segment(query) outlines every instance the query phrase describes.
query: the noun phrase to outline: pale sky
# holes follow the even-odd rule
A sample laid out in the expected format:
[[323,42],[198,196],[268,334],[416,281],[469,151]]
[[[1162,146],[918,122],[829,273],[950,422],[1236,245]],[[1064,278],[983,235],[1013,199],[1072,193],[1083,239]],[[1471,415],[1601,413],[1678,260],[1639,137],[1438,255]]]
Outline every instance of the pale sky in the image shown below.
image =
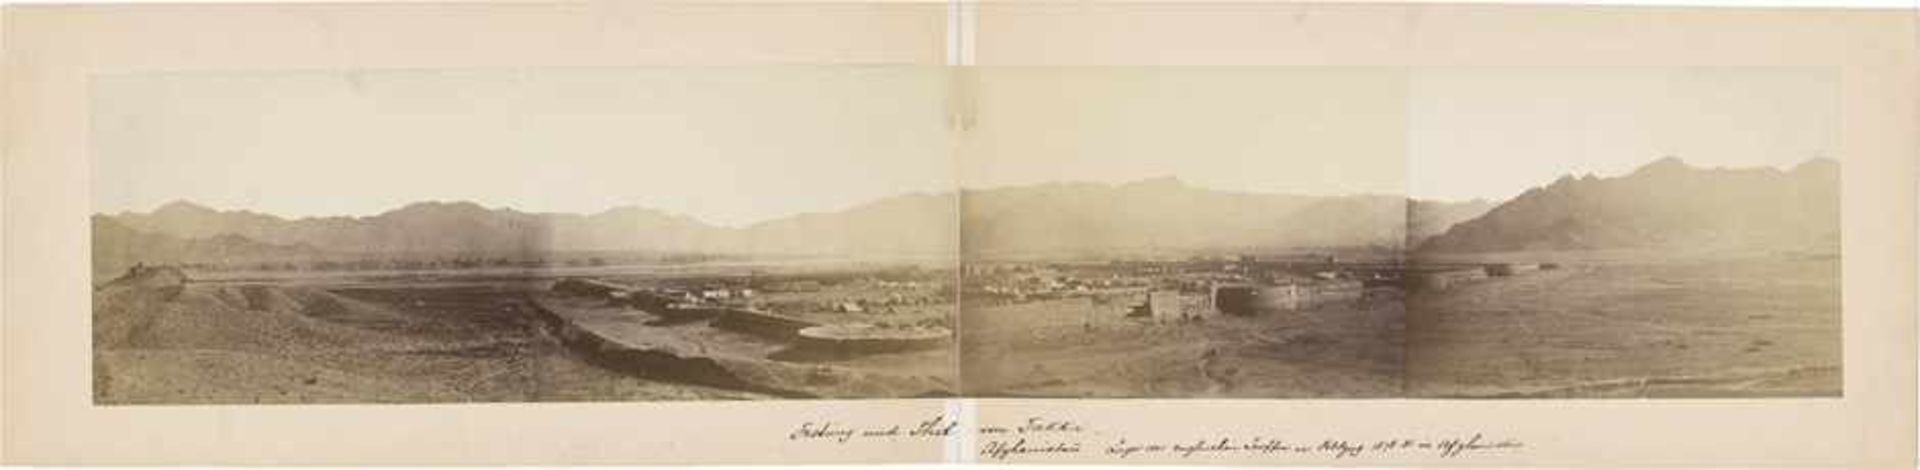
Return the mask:
[[836,210],[900,193],[953,189],[946,70],[936,67],[756,67],[385,71],[356,74],[325,71],[202,73],[106,77],[94,81],[94,207],[98,212],[145,211],[180,198],[224,209],[250,209],[284,216],[369,215],[421,200],[463,200],[524,210],[589,213],[631,204],[690,215],[712,223],[743,224],[804,212]]
[[1675,156],[1699,168],[1773,166],[1786,169],[1819,155],[1840,160],[1845,156],[1833,154],[1839,116],[1837,78],[1827,69],[1768,68],[1685,69],[1623,68],[1415,69],[1411,78],[1410,191],[1415,197],[1460,200],[1476,198],[1506,199],[1567,174],[1621,175],[1663,156]]
[[94,208],[99,212],[145,211],[176,199],[287,216],[368,215],[424,200],[463,200],[524,210],[586,213],[635,204],[734,226],[803,212],[836,210],[902,193],[1068,181],[1122,182],[1166,176],[1214,189],[1307,194],[1407,194],[1430,199],[1508,198],[1567,174],[1617,175],[1668,154],[1700,166],[1790,166],[1833,149],[1838,105],[1831,72],[1811,69],[1489,68],[1171,67],[975,68],[971,127],[962,138],[950,130],[950,70],[937,67],[774,67],[185,73],[103,77],[93,83]]
[[1056,181],[1122,182],[1165,176],[1177,177],[1190,184],[1216,189],[1305,194],[1406,193],[1406,74],[1398,68],[1275,67],[1014,67],[979,69],[976,125],[962,143],[961,182],[968,187],[993,187]]

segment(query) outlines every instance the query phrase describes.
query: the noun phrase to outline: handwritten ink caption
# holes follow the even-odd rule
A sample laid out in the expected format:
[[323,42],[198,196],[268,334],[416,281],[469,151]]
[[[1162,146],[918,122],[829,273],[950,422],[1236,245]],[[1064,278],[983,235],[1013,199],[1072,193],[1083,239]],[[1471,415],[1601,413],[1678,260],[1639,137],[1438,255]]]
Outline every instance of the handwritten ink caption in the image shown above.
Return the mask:
[[943,415],[905,425],[895,424],[862,427],[831,421],[812,421],[804,422],[788,433],[787,439],[793,441],[824,441],[843,444],[857,439],[912,438],[945,438],[954,434],[959,427],[959,421]]
[[[1517,439],[1490,437],[1483,433],[1457,436],[1355,440],[1335,438],[1293,440],[1264,436],[1221,435],[1174,441],[1137,439],[1111,433],[1090,431],[1087,425],[1071,420],[1034,416],[1012,424],[983,423],[978,426],[978,457],[993,461],[1005,461],[1019,457],[1062,457],[1085,455],[1115,459],[1165,458],[1170,457],[1181,459],[1242,455],[1278,457],[1285,456],[1334,459],[1379,458],[1398,456],[1426,456],[1450,459],[1519,451],[1527,446]],[[941,415],[909,423],[858,426],[832,421],[805,421],[786,434],[788,440],[844,444],[860,440],[903,439],[945,439],[960,431],[962,423],[952,417]]]

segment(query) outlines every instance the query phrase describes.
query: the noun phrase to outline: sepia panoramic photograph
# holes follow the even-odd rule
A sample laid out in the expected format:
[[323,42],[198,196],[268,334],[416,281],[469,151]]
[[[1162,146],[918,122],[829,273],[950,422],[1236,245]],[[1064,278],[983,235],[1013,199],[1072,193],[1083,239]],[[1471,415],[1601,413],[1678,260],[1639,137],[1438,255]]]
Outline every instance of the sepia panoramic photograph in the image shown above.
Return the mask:
[[1919,21],[1905,9],[1830,5],[1552,5],[1518,2],[662,2],[7,6],[0,83],[0,236],[1,462],[34,465],[775,465],[943,463],[950,465],[1513,467],[1751,466],[1873,468],[1912,464],[1918,225]]
[[946,70],[930,67],[750,67],[165,74],[110,77],[94,82],[94,391],[96,403],[239,403],[547,401],[922,397],[951,395],[959,388],[952,350],[956,237]]
[[1833,76],[1799,69],[1250,67],[1045,67],[759,66],[711,67],[155,73],[105,76],[92,82],[93,401],[102,404],[521,402],[953,397],[1114,398],[1558,398],[1841,396],[1838,117]]

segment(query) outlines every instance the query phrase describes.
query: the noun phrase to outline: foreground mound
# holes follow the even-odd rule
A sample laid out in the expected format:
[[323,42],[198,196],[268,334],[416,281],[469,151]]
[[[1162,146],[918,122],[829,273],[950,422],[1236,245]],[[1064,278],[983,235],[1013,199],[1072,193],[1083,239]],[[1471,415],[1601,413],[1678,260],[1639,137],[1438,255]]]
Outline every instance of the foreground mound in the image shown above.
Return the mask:
[[815,358],[801,363],[796,352],[806,346],[787,334],[730,326],[725,315],[716,315],[705,321],[664,322],[662,316],[589,296],[550,293],[537,296],[538,313],[555,335],[586,360],[606,368],[653,379],[705,385],[793,398],[860,398],[946,396],[952,391],[950,351],[941,349],[841,358]]
[[94,396],[97,403],[323,403],[698,399],[763,397],[759,394],[647,380],[611,371],[583,362],[526,319],[522,294],[508,289],[449,289],[431,286],[336,289],[288,285],[195,283],[177,269],[141,267],[101,286],[93,295]]

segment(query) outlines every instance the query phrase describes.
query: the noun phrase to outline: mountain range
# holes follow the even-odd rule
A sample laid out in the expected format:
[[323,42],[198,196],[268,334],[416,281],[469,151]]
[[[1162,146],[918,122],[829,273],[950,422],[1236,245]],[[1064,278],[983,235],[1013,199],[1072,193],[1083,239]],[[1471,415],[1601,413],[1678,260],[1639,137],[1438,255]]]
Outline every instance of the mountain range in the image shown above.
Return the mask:
[[1840,168],[1833,159],[1815,158],[1786,171],[1771,167],[1743,168],[1697,168],[1669,156],[1641,167],[1627,175],[1609,178],[1565,176],[1546,186],[1533,188],[1469,221],[1459,223],[1418,246],[1420,250],[1438,252],[1470,252],[1644,248],[1743,249],[1803,249],[1836,250],[1839,245]]
[[1057,183],[889,197],[840,211],[801,214],[740,227],[717,226],[693,218],[640,207],[620,207],[593,214],[534,213],[462,202],[420,202],[371,216],[288,218],[242,210],[217,210],[181,200],[147,213],[127,212],[93,217],[95,266],[192,260],[302,259],[322,254],[520,256],[559,252],[614,252],[839,256],[954,255],[1042,254],[1063,255],[1142,250],[1274,250],[1346,247],[1405,248],[1453,252],[1663,246],[1697,243],[1743,246],[1800,245],[1838,240],[1838,164],[1821,158],[1792,169],[1699,169],[1669,157],[1617,178],[1566,177],[1497,205],[1489,201],[1441,202],[1386,195],[1313,196],[1213,190],[1166,177],[1125,183]]
[[[106,221],[135,233],[193,240],[215,237],[239,237],[265,246],[308,247],[321,252],[379,254],[467,254],[485,256],[574,251],[628,251],[662,253],[825,254],[855,251],[880,254],[951,253],[955,234],[953,195],[901,195],[835,213],[803,214],[736,229],[712,225],[693,218],[640,207],[620,207],[593,214],[535,213],[505,208],[487,208],[472,202],[419,202],[368,217],[321,217],[290,219],[248,211],[222,211],[183,201],[169,203],[149,213],[128,212],[96,216],[96,224]],[[117,229],[109,229],[96,235],[116,235]]]
[[1170,177],[1120,184],[1064,183],[965,191],[962,204],[964,227],[962,238],[963,251],[969,254],[1087,254],[1134,250],[1254,250],[1284,248],[1347,246],[1385,246],[1397,249],[1404,240],[1406,200],[1402,197],[1371,195],[1337,196],[1307,196],[1210,190],[1191,186]]

